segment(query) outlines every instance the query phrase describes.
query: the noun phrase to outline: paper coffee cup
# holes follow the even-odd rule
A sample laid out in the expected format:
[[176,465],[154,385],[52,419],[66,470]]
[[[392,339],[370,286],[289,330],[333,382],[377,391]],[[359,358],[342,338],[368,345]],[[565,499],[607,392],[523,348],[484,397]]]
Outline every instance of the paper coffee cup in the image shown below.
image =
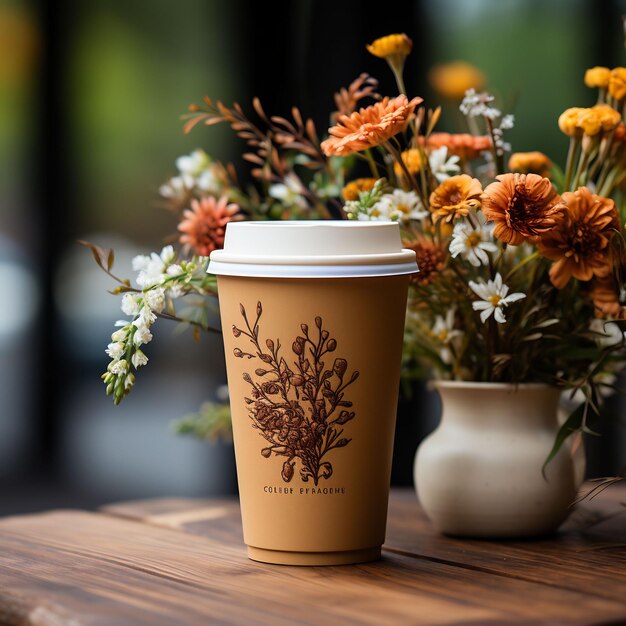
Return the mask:
[[417,271],[414,251],[403,250],[397,223],[312,221],[233,223],[227,225],[224,249],[212,253],[208,271],[218,275],[218,290],[224,339],[244,537],[250,559],[279,564],[310,565],[354,563],[377,559],[384,541],[405,314],[409,275]]

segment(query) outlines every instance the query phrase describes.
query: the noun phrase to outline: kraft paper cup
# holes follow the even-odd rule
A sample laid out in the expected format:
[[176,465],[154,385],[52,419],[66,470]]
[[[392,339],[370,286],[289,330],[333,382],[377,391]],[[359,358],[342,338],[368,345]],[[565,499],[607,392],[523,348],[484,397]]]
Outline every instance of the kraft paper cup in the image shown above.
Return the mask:
[[212,253],[208,272],[217,273],[245,544],[251,559],[271,563],[297,565],[324,565],[356,563],[378,559],[384,541],[405,313],[409,275],[417,271],[414,252],[402,249],[397,223],[321,222],[235,222],[227,226],[224,250]]

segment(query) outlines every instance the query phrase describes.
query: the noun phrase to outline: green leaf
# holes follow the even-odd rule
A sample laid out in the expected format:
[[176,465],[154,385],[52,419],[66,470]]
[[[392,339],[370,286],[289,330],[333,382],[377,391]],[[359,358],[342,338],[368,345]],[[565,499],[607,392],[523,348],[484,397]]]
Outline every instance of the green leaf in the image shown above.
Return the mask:
[[566,439],[572,434],[581,428],[586,410],[586,406],[584,402],[572,412],[568,418],[563,424],[559,430],[552,448],[542,468],[542,473],[545,479],[545,471],[548,465],[555,457],[558,453]]

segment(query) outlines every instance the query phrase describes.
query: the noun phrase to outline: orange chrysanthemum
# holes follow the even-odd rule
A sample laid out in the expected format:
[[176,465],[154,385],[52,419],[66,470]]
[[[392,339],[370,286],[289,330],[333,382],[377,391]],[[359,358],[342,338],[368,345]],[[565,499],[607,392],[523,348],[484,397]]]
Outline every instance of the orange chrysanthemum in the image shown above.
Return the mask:
[[204,197],[199,200],[191,199],[191,209],[183,210],[183,219],[178,226],[178,230],[182,233],[179,240],[182,245],[190,247],[199,255],[208,256],[212,251],[223,247],[226,226],[229,222],[242,219],[242,215],[238,215],[239,206],[233,203],[229,204],[226,197],[221,197],[218,202],[214,197]]
[[533,174],[508,173],[496,177],[497,180],[486,188],[482,198],[482,210],[488,221],[495,222],[494,236],[508,244],[519,245],[527,239],[531,239],[550,231],[561,218],[564,207],[561,198],[554,189],[549,179]]
[[437,132],[429,135],[426,141],[427,148],[433,150],[444,146],[448,148],[448,153],[452,155],[456,155],[466,160],[470,160],[475,158],[482,152],[490,150],[492,145],[491,140],[488,136],[476,136],[465,133],[453,134],[442,132]]
[[594,305],[596,316],[600,318],[621,319],[626,319],[626,306],[620,302],[619,291],[619,287],[613,276],[611,275],[603,278],[597,278],[593,280],[590,295]]
[[626,67],[616,67],[611,70],[608,85],[608,91],[611,96],[617,100],[620,100],[626,96]]
[[451,177],[440,184],[432,193],[429,200],[432,219],[436,222],[441,219],[448,223],[456,219],[468,215],[470,210],[479,208],[481,204],[480,199],[482,192],[481,183],[476,179],[464,174]]
[[368,191],[372,189],[377,182],[377,178],[358,178],[346,184],[342,190],[342,196],[345,201],[353,201],[358,200],[360,192]]
[[584,76],[584,82],[586,86],[593,88],[605,88],[608,86],[611,72],[609,68],[600,66],[597,66],[592,68],[587,69]]
[[415,108],[422,102],[422,98],[416,97],[409,101],[405,95],[400,95],[394,98],[385,97],[379,102],[348,115],[343,115],[339,117],[337,124],[329,129],[330,137],[320,144],[326,156],[346,156],[381,144],[405,129]]
[[595,277],[602,278],[607,277],[611,271],[611,263],[609,241],[614,231],[619,228],[619,217],[614,201],[594,194],[586,187],[580,187],[577,191],[564,193],[562,197],[566,207],[564,218],[539,240],[539,252],[547,258],[555,261],[550,270],[550,278],[554,286],[560,289],[564,287],[572,277],[582,281],[588,281]]
[[521,152],[512,154],[509,160],[509,169],[514,172],[525,173],[533,173],[545,177],[548,173],[552,164],[550,159],[543,153],[539,151],[533,151],[529,152]]
[[432,241],[420,235],[418,238],[412,241],[403,241],[403,247],[415,251],[416,255],[416,261],[420,272],[411,275],[411,280],[414,284],[423,285],[429,284],[435,280],[445,267],[445,252],[443,248]]

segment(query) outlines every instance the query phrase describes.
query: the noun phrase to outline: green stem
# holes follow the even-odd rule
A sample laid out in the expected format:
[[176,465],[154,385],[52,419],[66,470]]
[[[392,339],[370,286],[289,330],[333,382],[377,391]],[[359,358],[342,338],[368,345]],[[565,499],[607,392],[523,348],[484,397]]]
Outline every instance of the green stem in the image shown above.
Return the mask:
[[567,157],[563,191],[570,191],[569,187],[573,172],[575,157],[581,142],[580,136],[571,136],[570,139]]
[[371,149],[366,149],[364,152],[370,168],[371,173],[374,178],[378,179],[380,178],[378,168],[371,152]]
[[525,258],[521,261],[509,271],[504,279],[504,282],[507,283],[510,278],[520,269],[540,256],[537,250],[530,255]]

